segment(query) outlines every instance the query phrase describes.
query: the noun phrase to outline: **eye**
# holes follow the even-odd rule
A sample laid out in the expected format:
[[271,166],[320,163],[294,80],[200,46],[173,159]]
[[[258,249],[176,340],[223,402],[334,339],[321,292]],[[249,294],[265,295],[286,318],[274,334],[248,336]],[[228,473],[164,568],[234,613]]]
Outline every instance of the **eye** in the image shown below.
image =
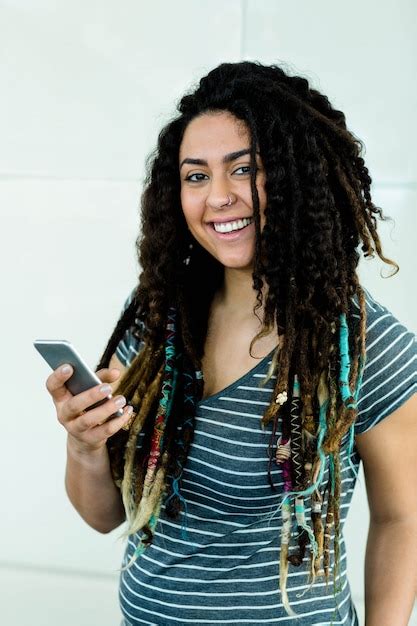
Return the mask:
[[[195,173],[185,177],[185,181],[188,181],[193,183],[200,182],[205,179],[203,178],[208,176],[202,173]],[[194,177],[200,177],[196,179]]]
[[[251,172],[252,168],[251,166],[241,166],[232,173],[237,174],[240,176],[247,174],[248,174]],[[238,173],[240,170],[244,170],[242,173],[238,174]],[[256,168],[256,171],[258,171],[258,168]]]

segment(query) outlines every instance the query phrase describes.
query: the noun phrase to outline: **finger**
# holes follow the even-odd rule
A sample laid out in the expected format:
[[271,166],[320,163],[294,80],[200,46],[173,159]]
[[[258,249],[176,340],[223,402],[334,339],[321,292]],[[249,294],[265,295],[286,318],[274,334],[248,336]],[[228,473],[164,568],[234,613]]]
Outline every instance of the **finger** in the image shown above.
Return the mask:
[[46,388],[51,395],[55,403],[61,402],[66,399],[72,397],[71,394],[65,386],[65,384],[72,375],[73,371],[72,366],[65,364],[53,371],[53,373],[46,379]]
[[62,405],[60,413],[60,422],[65,423],[79,416],[84,412],[90,409],[99,402],[103,404],[106,399],[112,399],[112,386],[108,383],[102,383],[95,386],[70,398]]
[[83,414],[79,415],[67,426],[74,435],[79,435],[88,430],[90,430],[96,426],[104,423],[114,414],[125,407],[126,403],[126,398],[123,396],[118,396],[107,401],[103,404],[96,408],[88,410]]
[[103,443],[110,437],[115,434],[124,427],[127,427],[132,418],[133,409],[130,405],[124,408],[124,412],[122,416],[113,418],[103,424],[94,427],[84,432],[83,438],[85,442],[91,445],[95,445]]

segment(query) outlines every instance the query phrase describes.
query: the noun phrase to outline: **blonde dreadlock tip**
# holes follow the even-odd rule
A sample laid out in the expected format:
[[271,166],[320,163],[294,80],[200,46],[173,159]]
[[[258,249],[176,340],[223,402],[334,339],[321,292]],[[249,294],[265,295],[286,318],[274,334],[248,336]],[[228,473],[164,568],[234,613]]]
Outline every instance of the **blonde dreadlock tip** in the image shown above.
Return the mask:
[[282,603],[286,611],[289,616],[294,617],[298,614],[294,612],[289,603],[287,588],[288,568],[288,543],[285,541],[281,541],[280,559],[279,582],[279,586],[281,594]]

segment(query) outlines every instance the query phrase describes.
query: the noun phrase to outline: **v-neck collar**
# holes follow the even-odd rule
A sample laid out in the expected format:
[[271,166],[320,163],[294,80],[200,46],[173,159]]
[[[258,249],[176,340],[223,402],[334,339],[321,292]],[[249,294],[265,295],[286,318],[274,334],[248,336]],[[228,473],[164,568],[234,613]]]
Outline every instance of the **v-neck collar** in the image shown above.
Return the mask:
[[261,359],[256,365],[234,382],[233,382],[218,392],[205,398],[200,400],[197,404],[197,406],[211,402],[215,401],[216,399],[233,391],[238,387],[242,385],[248,378],[252,378],[257,372],[260,369],[264,366],[265,362],[271,359],[276,349],[276,347],[271,350],[271,352]]

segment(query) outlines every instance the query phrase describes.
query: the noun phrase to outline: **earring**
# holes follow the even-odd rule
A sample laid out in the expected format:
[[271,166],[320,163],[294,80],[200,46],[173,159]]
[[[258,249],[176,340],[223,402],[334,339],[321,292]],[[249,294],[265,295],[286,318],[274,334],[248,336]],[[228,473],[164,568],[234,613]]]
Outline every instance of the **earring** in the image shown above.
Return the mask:
[[187,257],[183,261],[186,266],[188,266],[190,262],[191,258],[191,252],[193,248],[193,243],[190,243],[189,246],[189,252]]

